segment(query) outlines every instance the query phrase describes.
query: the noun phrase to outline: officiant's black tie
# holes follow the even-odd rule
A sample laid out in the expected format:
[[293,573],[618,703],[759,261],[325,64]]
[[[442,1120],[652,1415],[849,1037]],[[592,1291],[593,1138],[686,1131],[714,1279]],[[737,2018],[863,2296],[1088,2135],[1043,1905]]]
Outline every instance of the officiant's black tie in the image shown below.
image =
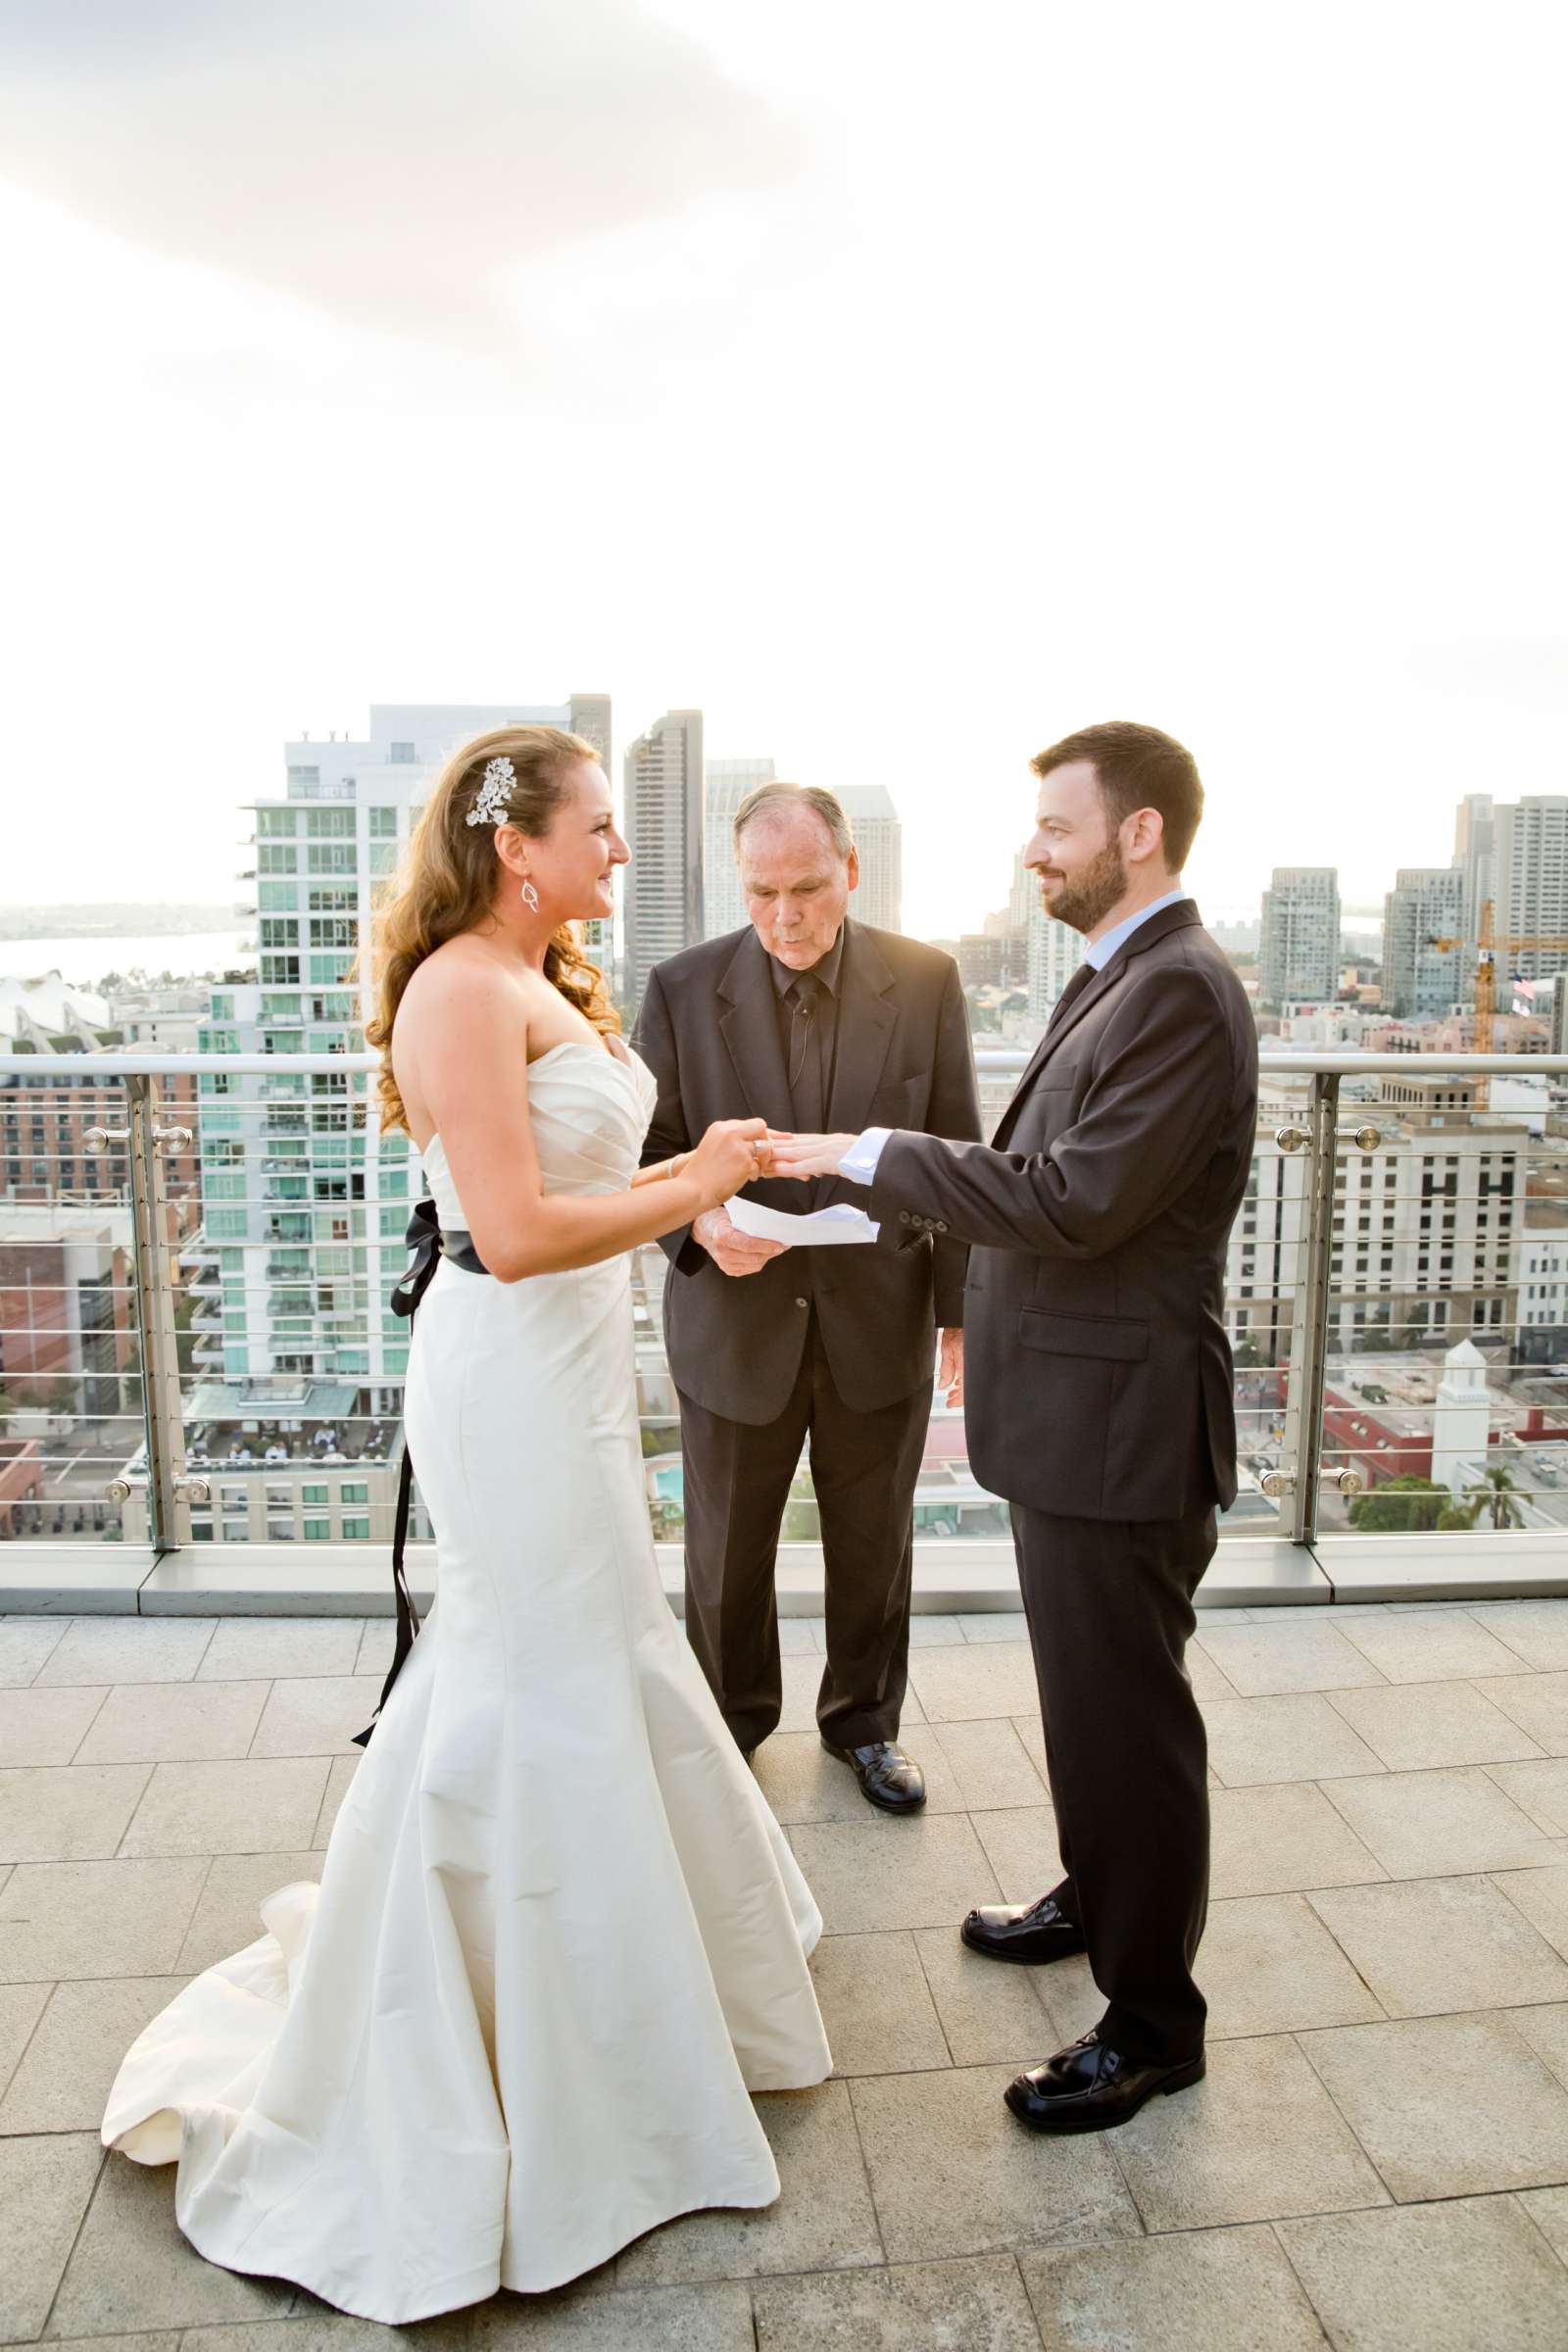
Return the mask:
[[823,1058],[820,1017],[824,985],[812,971],[797,974],[787,993],[793,1010],[790,1035],[789,1089],[798,1133],[820,1134],[826,1130],[826,1110],[823,1080]]
[[1098,967],[1086,960],[1071,975],[1049,1017],[1046,1035],[1050,1035],[1070,1006],[1098,974]]

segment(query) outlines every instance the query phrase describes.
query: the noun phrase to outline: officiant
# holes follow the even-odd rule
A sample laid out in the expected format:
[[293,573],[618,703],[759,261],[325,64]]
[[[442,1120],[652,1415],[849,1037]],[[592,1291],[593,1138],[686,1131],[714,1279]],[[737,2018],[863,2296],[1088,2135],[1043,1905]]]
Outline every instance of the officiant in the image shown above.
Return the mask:
[[[665,1339],[680,1408],[684,1478],[686,1624],[690,1640],[736,1740],[749,1757],[780,1721],[782,1690],[775,1592],[776,1550],[793,1478],[808,1446],[824,1557],[826,1656],[815,1711],[823,1744],[850,1767],[867,1800],[891,1812],[924,1804],[924,1775],[898,1742],[907,1674],[914,1494],[931,1411],[933,1367],[952,1401],[961,1400],[964,1248],[935,1225],[917,1248],[787,1246],[742,1233],[722,1206],[666,1238]],[[824,789],[768,781],[742,803],[732,832],[749,925],[675,955],[651,973],[634,1040],[660,1087],[644,1161],[685,1151],[714,1118],[761,1115],[777,1130],[857,1132],[879,1125],[972,1142],[982,1134],[973,1054],[957,966],[944,951],[855,921],[847,911],[860,875],[851,825],[840,803]],[[811,1185],[761,1180],[745,1197],[793,1215],[864,1195],[827,1177]]]

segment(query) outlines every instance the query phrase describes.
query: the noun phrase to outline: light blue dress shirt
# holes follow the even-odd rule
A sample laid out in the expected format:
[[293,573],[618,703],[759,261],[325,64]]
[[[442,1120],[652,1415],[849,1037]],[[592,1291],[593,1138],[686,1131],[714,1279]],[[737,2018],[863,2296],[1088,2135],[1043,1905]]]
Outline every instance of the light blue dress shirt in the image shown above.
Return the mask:
[[[1086,949],[1085,960],[1096,970],[1103,970],[1112,957],[1140,926],[1161,910],[1186,899],[1190,895],[1179,885],[1127,917]],[[873,1181],[883,1147],[893,1131],[874,1127],[863,1130],[838,1163],[838,1172],[844,1178],[869,1187]]]

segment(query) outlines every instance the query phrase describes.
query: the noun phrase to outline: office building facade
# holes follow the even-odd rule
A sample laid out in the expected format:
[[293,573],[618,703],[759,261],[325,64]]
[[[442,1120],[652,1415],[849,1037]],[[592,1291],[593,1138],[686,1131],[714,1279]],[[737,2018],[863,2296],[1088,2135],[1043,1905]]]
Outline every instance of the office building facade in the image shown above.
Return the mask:
[[1260,948],[1260,1002],[1276,1011],[1290,1004],[1331,1004],[1339,992],[1341,906],[1336,868],[1275,868],[1271,888],[1263,895]]
[[1466,884],[1462,868],[1398,868],[1395,888],[1385,899],[1381,1007],[1400,1019],[1440,1019],[1464,1003],[1471,985],[1471,958],[1466,946]]
[[623,995],[635,1016],[654,966],[704,938],[705,821],[705,773],[702,712],[694,709],[668,711],[627,748],[624,774],[624,832],[633,857],[625,884]]
[[704,860],[703,884],[704,909],[703,937],[715,938],[742,927],[748,920],[733,842],[733,823],[742,804],[759,786],[776,777],[772,759],[755,758],[707,761],[705,781]]

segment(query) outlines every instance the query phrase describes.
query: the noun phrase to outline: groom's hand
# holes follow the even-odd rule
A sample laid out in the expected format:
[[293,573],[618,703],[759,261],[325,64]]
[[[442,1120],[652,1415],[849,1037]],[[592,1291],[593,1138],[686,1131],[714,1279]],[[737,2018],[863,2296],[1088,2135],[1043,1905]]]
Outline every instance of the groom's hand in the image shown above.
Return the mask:
[[788,1134],[770,1129],[769,1136],[772,1152],[770,1173],[777,1177],[807,1180],[838,1173],[839,1163],[858,1139],[851,1134],[811,1135]]
[[693,1223],[692,1234],[725,1274],[737,1277],[754,1274],[772,1258],[784,1253],[785,1244],[745,1234],[731,1220],[725,1207],[721,1205],[703,1212]]
[[960,1407],[964,1401],[963,1381],[963,1334],[961,1328],[949,1328],[942,1331],[937,1382],[938,1388],[946,1392],[946,1402],[951,1407]]

